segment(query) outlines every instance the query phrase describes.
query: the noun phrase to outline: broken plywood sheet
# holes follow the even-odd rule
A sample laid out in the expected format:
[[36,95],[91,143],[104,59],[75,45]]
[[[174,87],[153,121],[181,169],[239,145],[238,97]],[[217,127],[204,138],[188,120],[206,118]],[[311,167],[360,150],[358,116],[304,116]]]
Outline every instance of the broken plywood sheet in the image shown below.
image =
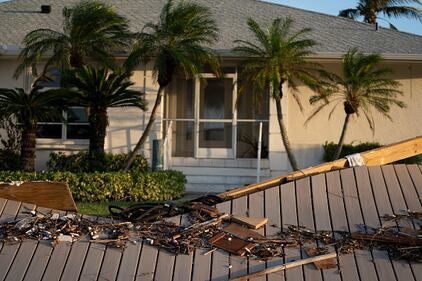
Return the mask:
[[218,233],[218,234],[212,237],[208,242],[216,247],[220,248],[226,251],[236,255],[243,256],[246,252],[251,250],[254,246],[254,243],[244,241],[244,240],[235,237],[231,237],[231,236],[225,233]]
[[262,235],[254,231],[250,230],[247,228],[242,226],[235,223],[231,223],[223,228],[223,232],[224,231],[231,234],[236,237],[242,239],[250,239],[248,238],[257,239],[262,239],[266,238]]
[[[313,261],[313,263],[317,269],[327,269],[336,268],[337,266],[337,261],[335,257],[331,258],[318,260]],[[320,252],[318,248],[311,247],[313,248],[309,248],[305,249],[306,253],[309,257],[313,257],[321,255],[320,254]]]

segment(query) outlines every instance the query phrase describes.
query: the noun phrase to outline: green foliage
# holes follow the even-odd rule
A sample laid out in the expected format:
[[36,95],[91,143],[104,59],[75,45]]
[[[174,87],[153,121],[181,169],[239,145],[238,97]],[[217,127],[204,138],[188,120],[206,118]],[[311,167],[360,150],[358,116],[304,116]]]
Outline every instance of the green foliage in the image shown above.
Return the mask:
[[14,171],[19,170],[21,166],[21,162],[20,155],[17,153],[6,149],[2,150],[0,150],[0,171]]
[[[51,153],[49,161],[47,163],[47,167],[49,171],[66,171],[75,173],[84,172],[91,172],[93,171],[89,160],[89,156],[87,152],[81,152],[74,154],[66,155],[62,153]],[[105,172],[117,172],[122,170],[127,160],[128,156],[127,154],[117,154],[105,153],[102,160],[102,166],[100,171]],[[141,155],[137,155],[133,164],[130,170],[131,173],[142,173],[147,172],[149,168],[147,160]]]
[[54,181],[67,183],[75,200],[83,202],[133,201],[164,201],[180,198],[184,193],[185,177],[181,172],[171,171],[163,171],[151,173],[135,173],[109,172],[101,173],[97,172],[93,173],[50,172],[40,173],[31,173],[18,171],[14,172],[10,171],[0,171],[0,181]]
[[[344,144],[339,158],[342,158],[348,155],[359,153],[370,150],[382,147],[381,143],[373,142],[366,142],[355,145],[351,144]],[[328,162],[333,161],[334,154],[337,148],[337,144],[330,142],[331,143],[326,142],[323,146],[324,150],[323,161]],[[414,156],[394,163],[401,164],[422,164],[422,160],[419,156]]]

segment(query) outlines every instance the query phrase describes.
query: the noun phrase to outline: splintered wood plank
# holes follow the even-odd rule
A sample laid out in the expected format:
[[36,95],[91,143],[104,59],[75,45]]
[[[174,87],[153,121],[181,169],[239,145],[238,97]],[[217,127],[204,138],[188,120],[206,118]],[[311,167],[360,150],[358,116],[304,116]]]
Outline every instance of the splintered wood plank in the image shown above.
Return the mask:
[[400,186],[406,202],[406,204],[409,210],[414,211],[420,211],[422,210],[421,201],[417,193],[414,185],[411,178],[405,165],[395,165],[394,168],[398,179],[400,183]]
[[[189,255],[177,255],[175,261],[173,277],[173,281],[190,281],[191,279],[192,263],[194,253],[190,253]],[[188,216],[189,215],[185,214],[181,216],[181,226],[183,226],[187,225],[188,220]]]
[[[41,280],[43,276],[50,258],[53,249],[52,245],[50,241],[38,241],[36,248],[27,270],[24,276],[23,280],[28,281],[37,281]],[[48,209],[38,206],[35,211],[45,214],[51,212],[51,209]]]
[[127,246],[123,253],[118,273],[117,278],[116,280],[119,281],[134,280],[136,276],[137,267],[139,258],[141,251],[141,247],[140,243],[135,244],[129,243],[127,243]]
[[63,272],[61,280],[66,281],[74,280],[78,280],[81,272],[82,268],[90,243],[86,241],[79,241],[73,243]]
[[[358,192],[359,199],[361,203],[361,207],[362,213],[364,220],[365,225],[372,227],[379,227],[380,225],[374,198],[372,194],[372,190],[370,181],[368,171],[366,167],[355,167],[356,180]],[[388,254],[386,251],[377,250],[373,250],[372,252],[378,275],[380,280],[387,281],[391,281],[396,280],[392,264]]]
[[[238,277],[244,275],[248,273],[248,261],[246,257],[238,257],[240,256],[231,255],[231,263],[232,267],[230,270],[230,278]],[[232,200],[232,215],[244,216],[248,216],[247,201],[247,196],[244,196],[239,198]]]
[[[395,214],[402,214],[403,210],[407,210],[407,206],[404,198],[402,195],[400,188],[399,183],[395,174],[392,166],[383,166],[381,169],[384,179],[392,208],[392,212]],[[410,264],[413,272],[413,274],[416,280],[421,281],[422,279],[422,265],[419,263],[415,263],[411,262]],[[408,224],[405,226],[413,228],[413,224]]]
[[[264,193],[262,190],[261,192],[257,192],[249,195],[248,206],[249,212],[249,216],[252,217],[260,218],[264,218]],[[249,260],[249,266],[248,273],[251,273],[263,270],[267,267],[266,266],[265,262],[262,262],[254,260]],[[262,227],[256,231],[258,233],[262,235],[265,235],[265,231],[266,225],[263,226],[265,227]],[[260,280],[264,281],[266,280],[266,276],[260,276],[262,277],[254,278],[254,281],[258,281]]]
[[[174,271],[175,255],[166,251],[160,250],[159,250],[156,269],[155,274],[154,280],[161,281],[167,281],[172,279],[173,271]],[[178,225],[180,224],[180,216],[170,218],[165,220],[175,224]]]
[[101,269],[98,277],[98,281],[106,281],[115,280],[117,276],[121,258],[122,256],[122,251],[119,249],[112,247],[107,247],[104,256],[102,263]]
[[[15,257],[16,253],[20,246],[20,244],[11,244],[5,243],[1,249],[0,254],[0,280],[3,280],[7,274],[10,267]],[[2,214],[0,218],[0,223],[3,223],[11,221],[15,219],[20,209],[21,203],[19,202],[8,200],[3,208]]]
[[[35,250],[37,247],[37,241],[31,240],[27,240],[22,242],[7,276],[5,280],[13,281],[22,280],[28,267],[33,255]],[[21,219],[28,216],[28,212],[35,210],[35,205],[24,203],[22,203],[18,214],[16,219]]]
[[[349,168],[351,169],[344,170],[340,172],[341,174],[342,189],[344,198],[344,202],[348,224],[350,232],[360,231],[359,226],[364,223],[363,218],[361,211],[361,207],[357,191],[356,182],[353,168]],[[364,250],[355,250],[355,255],[356,263],[358,267],[362,281],[371,280],[378,280],[377,274],[375,266],[373,262],[372,252]],[[343,272],[348,270],[347,266],[342,265],[341,270]],[[343,274],[344,277],[348,278],[348,274]],[[332,214],[334,212],[332,208]]]
[[[393,211],[391,207],[390,201],[387,190],[382,173],[380,167],[368,167],[368,171],[369,173],[372,186],[372,190],[377,208],[377,216],[379,217],[386,214],[393,215]],[[393,260],[392,263],[398,280],[414,280],[411,267],[409,263],[405,261],[401,260]],[[380,219],[380,225],[383,223]]]
[[422,173],[419,169],[417,165],[407,165],[407,168],[414,184],[416,191],[417,191],[419,200],[422,200]]
[[[42,278],[42,280],[48,281],[51,280],[59,280],[67,261],[69,253],[71,249],[72,243],[59,243],[58,245],[54,246],[53,251],[51,255]],[[43,214],[54,213],[59,213],[59,215],[64,215],[67,213],[64,211],[52,210],[46,208],[38,207],[37,210]],[[26,277],[27,280],[31,280],[28,275]]]
[[139,259],[138,268],[136,278],[136,280],[142,281],[153,280],[157,260],[158,250],[155,246],[148,245],[146,241],[144,241],[142,247],[141,255]]
[[[298,218],[298,224],[305,227],[309,229],[314,229],[314,223],[312,205],[311,197],[311,193],[310,176],[296,181],[297,210]],[[310,280],[315,281],[322,280],[321,271],[316,269],[313,264],[308,264],[303,266],[304,272],[305,280]],[[301,255],[302,259],[306,258],[307,256],[303,247],[301,250]],[[314,242],[305,247],[315,247],[318,245]]]
[[[193,277],[194,276],[193,280],[208,280],[208,278],[214,281],[224,281],[228,279],[229,275],[230,255],[226,252],[222,250],[218,249],[212,253],[212,266],[210,274],[208,271],[209,265],[205,263],[201,263],[196,261],[197,257],[195,255],[195,260],[193,272]],[[232,202],[231,200],[219,204],[216,206],[219,211],[223,213],[229,214],[231,211]],[[206,261],[206,258],[202,259],[200,260]],[[200,278],[204,275],[204,279]]]
[[[295,184],[296,183],[293,182],[280,186],[281,210],[281,214],[283,225],[283,227],[287,227],[289,225],[298,225],[297,211],[296,206],[296,201]],[[298,281],[303,280],[303,267],[297,267],[287,270],[275,274],[277,274],[284,273],[285,279],[287,281]],[[301,254],[300,249],[296,248],[286,248],[285,251],[286,256],[285,259],[285,263],[290,262],[301,259]]]
[[[325,230],[332,231],[329,211],[328,204],[325,177],[324,173],[311,178],[312,188],[312,203],[315,220],[315,229],[318,231]],[[322,271],[324,281],[340,281],[341,277],[338,271],[338,267],[330,269],[326,269]],[[330,252],[335,252],[335,248],[331,246],[328,248]],[[325,246],[322,242],[320,246]],[[336,257],[336,262],[338,262]]]
[[81,274],[79,280],[83,280],[85,281],[92,280],[96,280],[99,274],[106,247],[106,246],[101,244],[95,243],[91,243],[89,247],[89,248]]
[[[343,197],[343,193],[341,185],[340,177],[340,173],[337,171],[333,172],[330,172],[325,175],[326,179],[327,190],[328,200],[327,206],[329,207],[331,222],[333,231],[345,231],[350,232],[347,220]],[[338,255],[339,266],[339,270],[341,277],[343,281],[354,281],[359,280],[359,275],[354,253],[349,255]],[[313,196],[317,196],[315,192]]]
[[[266,236],[269,237],[276,236],[282,229],[280,198],[280,187],[277,186],[264,191],[265,197],[265,215],[268,219],[268,223],[265,228]],[[267,268],[278,266],[284,263],[284,259],[279,257],[274,258],[267,262]],[[273,281],[284,279],[283,271],[268,275],[267,276],[267,281]]]

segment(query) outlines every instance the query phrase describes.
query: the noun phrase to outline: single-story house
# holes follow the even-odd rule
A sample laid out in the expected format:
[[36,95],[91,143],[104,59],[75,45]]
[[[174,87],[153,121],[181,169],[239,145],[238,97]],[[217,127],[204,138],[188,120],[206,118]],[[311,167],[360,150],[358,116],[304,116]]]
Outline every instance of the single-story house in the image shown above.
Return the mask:
[[[376,131],[372,133],[364,117],[353,120],[345,142],[375,141],[385,144],[413,137],[422,134],[422,36],[384,28],[343,18],[255,0],[221,0],[217,1],[195,0],[211,9],[220,29],[219,41],[212,47],[221,55],[224,69],[227,74],[224,79],[216,79],[212,74],[203,73],[204,80],[188,80],[181,78],[174,82],[168,90],[153,132],[141,152],[150,160],[153,140],[168,136],[165,142],[168,167],[183,171],[188,178],[187,191],[219,192],[228,188],[255,182],[257,162],[255,158],[260,124],[262,122],[264,158],[261,162],[261,178],[273,176],[287,172],[290,168],[277,124],[275,104],[270,100],[265,100],[259,113],[254,108],[250,99],[245,95],[236,103],[238,93],[236,83],[238,74],[237,67],[241,59],[231,52],[236,39],[251,40],[251,35],[246,24],[247,18],[252,18],[263,24],[268,23],[274,18],[290,16],[294,21],[295,29],[310,27],[314,31],[309,35],[319,43],[314,49],[315,54],[310,58],[332,71],[339,72],[342,55],[354,46],[366,53],[376,52],[383,55],[385,65],[394,69],[394,78],[402,84],[403,100],[407,105],[406,109],[392,108],[391,113],[394,123],[375,113]],[[29,71],[16,80],[11,77],[19,62],[17,57],[22,46],[21,41],[27,33],[38,28],[61,29],[62,7],[71,5],[78,0],[12,0],[0,4],[0,87],[31,87],[32,78]],[[305,109],[302,113],[289,92],[283,100],[283,108],[290,139],[301,168],[321,162],[322,146],[326,141],[338,141],[344,114],[340,106],[329,121],[327,112],[321,114],[305,126],[304,122],[313,110],[307,101],[312,92],[304,86],[299,86],[300,94]],[[87,148],[87,120],[83,109],[75,108],[73,116],[67,123],[50,123],[42,125],[37,142],[37,169],[43,170],[50,153],[56,151],[73,152]],[[105,150],[113,153],[128,152],[133,148],[149,118],[149,113],[130,108],[109,110],[110,124],[108,128]],[[129,18],[132,30],[140,30],[146,22],[155,22],[166,0],[103,0],[115,6],[117,12]],[[154,101],[158,86],[152,78],[152,63],[138,66],[133,76],[135,87],[145,91],[150,105]],[[51,5],[50,13],[41,13],[40,5]]]

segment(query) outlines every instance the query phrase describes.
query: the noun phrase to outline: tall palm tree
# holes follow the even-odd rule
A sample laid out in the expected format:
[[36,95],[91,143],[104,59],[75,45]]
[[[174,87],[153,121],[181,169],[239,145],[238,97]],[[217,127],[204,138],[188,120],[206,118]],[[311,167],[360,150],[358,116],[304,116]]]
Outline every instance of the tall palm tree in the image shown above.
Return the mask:
[[22,133],[21,149],[21,168],[26,171],[33,171],[35,166],[36,133],[38,128],[37,123],[41,121],[47,121],[53,119],[58,119],[62,118],[62,113],[64,102],[66,95],[63,91],[54,90],[42,91],[40,86],[36,86],[27,94],[22,88],[12,89],[0,89],[0,118],[11,117],[15,119]]
[[[375,24],[377,22],[377,18],[378,14],[382,14],[389,18],[394,17],[394,18],[403,17],[411,18],[416,19],[422,21],[422,10],[420,9],[421,1],[417,0],[358,0],[356,8],[352,8],[339,11],[339,16],[355,19],[359,17],[363,17],[363,21],[367,23]],[[413,4],[419,5],[419,7],[409,6]]]
[[135,47],[128,59],[125,66],[130,69],[149,58],[154,58],[154,67],[153,74],[159,86],[155,103],[148,123],[142,135],[128,159],[128,162],[124,170],[127,171],[149,134],[156,118],[156,112],[161,102],[163,94],[166,88],[173,79],[176,72],[181,72],[188,76],[199,76],[205,66],[210,66],[215,73],[219,72],[219,63],[218,58],[214,52],[206,46],[216,42],[218,29],[209,9],[196,3],[181,1],[176,3],[172,0],[170,0],[164,5],[157,23],[149,23],[145,25],[143,32],[139,34],[139,42]]
[[[311,31],[307,27],[296,32],[292,30],[293,22],[291,18],[282,19],[276,18],[268,28],[262,28],[254,19],[249,19],[247,23],[254,37],[252,42],[237,39],[238,46],[234,48],[234,51],[248,58],[241,64],[240,78],[247,82],[243,87],[250,87],[253,94],[259,97],[267,92],[275,101],[277,112],[277,117],[281,133],[282,140],[286,150],[289,161],[293,170],[298,170],[298,166],[291,147],[284,121],[281,102],[284,95],[283,86],[286,85],[292,89],[293,96],[302,109],[297,90],[297,81],[299,80],[308,84],[315,80],[315,76],[311,73],[315,65],[307,61],[306,57],[312,53],[311,48],[317,43],[304,37]],[[242,86],[240,89],[242,95]]]
[[338,105],[342,104],[345,112],[345,117],[337,148],[333,160],[338,159],[340,155],[351,116],[355,114],[358,118],[363,113],[373,133],[375,129],[375,125],[371,110],[374,109],[390,120],[392,120],[389,111],[391,106],[395,105],[401,108],[406,106],[403,102],[397,99],[397,95],[402,95],[402,93],[398,88],[401,84],[397,81],[393,80],[388,77],[392,71],[387,68],[381,68],[380,65],[382,58],[379,54],[373,54],[365,55],[357,51],[357,49],[351,49],[343,57],[342,71],[341,76],[333,73],[321,71],[321,82],[320,87],[316,89],[317,94],[312,96],[309,101],[312,105],[319,105],[306,121],[307,122],[330,104],[334,105],[329,115],[329,119]]
[[114,107],[124,107],[133,106],[145,110],[146,108],[146,102],[144,98],[144,93],[129,89],[134,83],[130,81],[131,73],[117,68],[111,71],[106,68],[102,68],[98,69],[91,66],[84,66],[80,68],[68,71],[64,76],[65,83],[75,91],[72,103],[80,106],[85,107],[89,110],[88,121],[90,126],[89,139],[89,156],[91,160],[100,159],[104,153],[104,145],[108,120],[107,109]]
[[44,73],[52,66],[60,67],[66,69],[70,67],[77,68],[83,66],[86,62],[87,56],[107,65],[114,64],[112,52],[128,47],[130,43],[131,35],[128,29],[128,22],[126,18],[117,14],[111,6],[104,4],[99,1],[94,1],[84,0],[69,8],[65,7],[63,10],[63,26],[61,31],[49,29],[39,29],[32,31],[26,35],[23,41],[24,47],[19,56],[23,61],[18,67],[15,72],[15,77],[18,77],[26,67],[32,67],[33,74],[37,77],[37,64],[46,57],[46,63],[44,67]]

